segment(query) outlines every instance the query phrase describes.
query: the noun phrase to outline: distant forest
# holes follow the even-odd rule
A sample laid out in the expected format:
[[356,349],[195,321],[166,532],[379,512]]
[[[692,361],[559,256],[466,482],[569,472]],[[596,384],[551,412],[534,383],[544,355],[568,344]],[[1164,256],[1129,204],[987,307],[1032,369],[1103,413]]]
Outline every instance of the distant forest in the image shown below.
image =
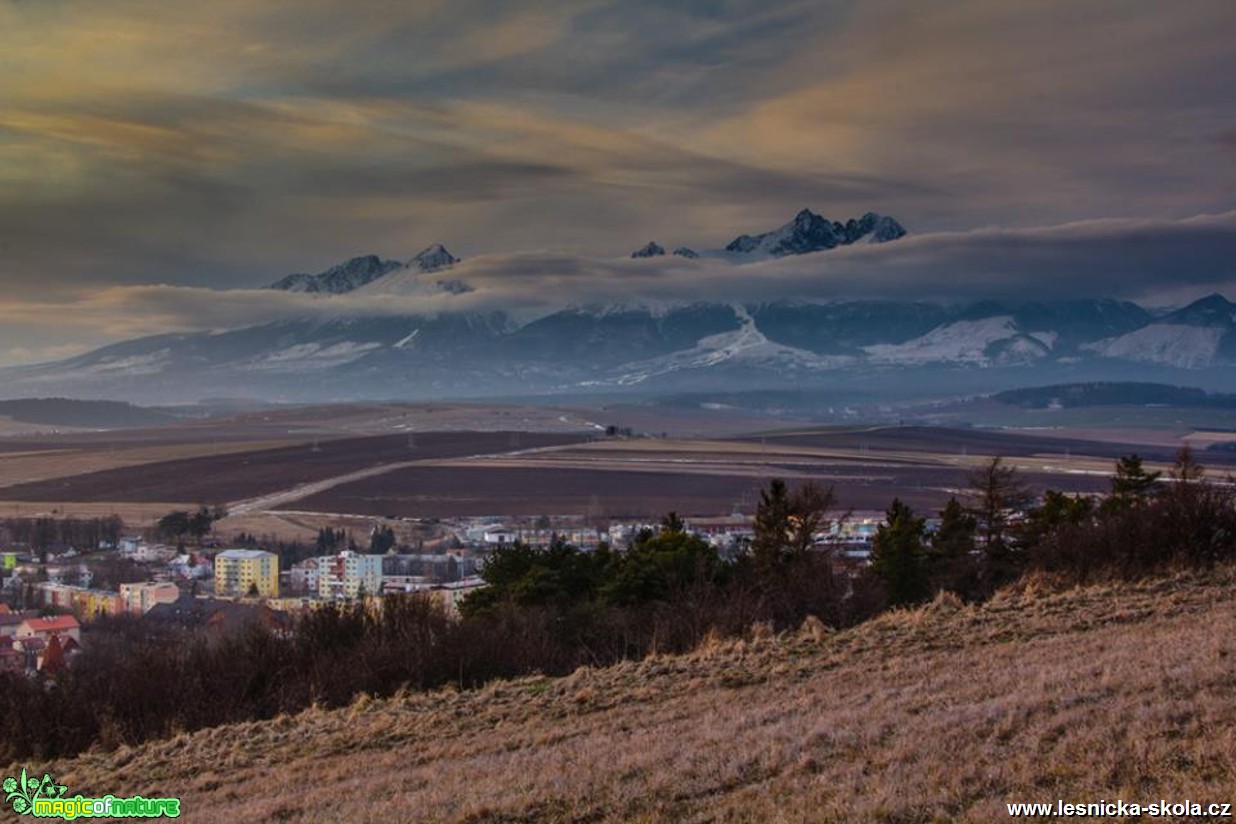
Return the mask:
[[6,417],[19,422],[41,425],[107,429],[159,425],[172,423],[179,419],[172,415],[124,402],[97,400],[77,400],[62,398],[38,398],[0,401],[0,417]]
[[1236,409],[1236,394],[1209,393],[1201,389],[1152,383],[1128,382],[1092,382],[1054,385],[1005,391],[994,395],[993,399],[1006,404],[1035,409],[1043,409],[1057,404],[1066,408],[1115,405],[1158,405],[1193,408]]

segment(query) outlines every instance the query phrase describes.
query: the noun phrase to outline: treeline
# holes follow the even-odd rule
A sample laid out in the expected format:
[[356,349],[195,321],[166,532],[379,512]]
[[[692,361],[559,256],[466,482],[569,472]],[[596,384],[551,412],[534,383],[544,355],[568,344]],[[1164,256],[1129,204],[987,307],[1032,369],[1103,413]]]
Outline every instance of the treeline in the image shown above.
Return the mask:
[[1036,502],[1014,470],[997,457],[973,475],[967,508],[952,500],[942,513],[936,533],[927,535],[925,520],[899,501],[894,501],[874,539],[871,570],[883,583],[890,604],[914,604],[944,589],[976,601],[1027,573],[1052,575],[1067,583],[1085,583],[1100,579],[1128,579],[1180,568],[1207,568],[1221,561],[1236,559],[1236,512],[1233,480],[1211,481],[1188,447],[1183,447],[1167,474],[1149,471],[1135,454],[1117,461],[1107,496],[1070,495],[1050,489]]
[[125,527],[123,520],[117,515],[96,518],[55,518],[47,517],[29,518],[17,517],[0,519],[0,537],[7,545],[22,546],[37,554],[55,547],[72,547],[80,551],[94,551],[102,544],[115,545],[124,533]]
[[995,458],[975,472],[966,495],[948,502],[932,531],[925,516],[895,500],[875,537],[870,565],[851,558],[826,536],[843,517],[831,488],[809,483],[793,488],[774,480],[760,496],[750,546],[729,561],[672,513],[621,551],[604,546],[588,553],[561,541],[542,551],[518,544],[495,551],[482,573],[489,586],[466,597],[457,618],[436,602],[419,595],[387,597],[380,609],[360,604],[332,605],[301,615],[291,633],[252,627],[223,638],[181,633],[153,635],[134,619],[114,619],[91,631],[81,656],[53,682],[0,673],[0,760],[62,757],[96,744],[109,748],[221,724],[297,712],[310,706],[341,707],[362,694],[380,695],[452,684],[465,688],[530,672],[565,674],[582,664],[603,665],[656,652],[685,652],[711,637],[796,627],[810,616],[836,628],[854,625],[892,606],[922,602],[944,589],[977,601],[1024,574],[1053,575],[1066,582],[1140,576],[1180,567],[1205,567],[1236,557],[1236,520],[1230,482],[1212,482],[1186,449],[1168,474],[1149,472],[1135,455],[1118,462],[1108,495],[1095,498],[1051,492],[1033,500],[1015,469]]
[[1236,394],[1207,393],[1203,389],[1142,382],[1092,382],[1065,384],[1009,390],[994,394],[993,399],[1003,403],[1034,409],[1045,409],[1055,403],[1065,407],[1081,407],[1105,405],[1144,405],[1153,404],[1195,408],[1236,409]]

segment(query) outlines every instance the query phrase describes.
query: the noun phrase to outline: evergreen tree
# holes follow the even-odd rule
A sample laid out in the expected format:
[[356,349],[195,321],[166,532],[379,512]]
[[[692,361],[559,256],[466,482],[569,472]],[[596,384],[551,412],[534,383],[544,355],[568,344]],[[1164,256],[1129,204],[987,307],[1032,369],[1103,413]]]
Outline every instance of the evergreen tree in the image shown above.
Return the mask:
[[916,517],[912,509],[899,499],[894,499],[887,513],[885,523],[878,528],[873,544],[872,571],[884,581],[889,600],[894,605],[905,605],[921,602],[930,596],[930,581],[928,575],[925,543],[926,523],[924,518]]
[[662,532],[667,532],[672,533],[685,531],[685,523],[678,515],[676,511],[670,511],[662,518],[661,525]]
[[1065,526],[1079,526],[1091,519],[1094,508],[1090,498],[1078,495],[1073,496],[1054,490],[1046,490],[1042,504],[1029,511],[1020,531],[1021,542],[1024,548],[1029,549],[1039,545],[1045,538]]
[[940,513],[940,523],[931,538],[931,544],[928,554],[929,575],[934,589],[968,594],[973,589],[975,570],[974,552],[976,547],[975,537],[977,526],[976,519],[958,501],[956,497],[952,497]]
[[1141,457],[1135,454],[1120,458],[1116,463],[1114,475],[1111,480],[1111,494],[1104,502],[1103,506],[1105,511],[1110,513],[1142,504],[1152,495],[1158,484],[1162,472],[1146,472]]
[[757,562],[764,566],[775,565],[788,556],[801,555],[815,544],[815,536],[832,525],[826,514],[835,505],[835,493],[833,487],[824,487],[809,481],[791,493],[782,479],[772,479],[768,489],[762,491],[755,515],[752,549]]

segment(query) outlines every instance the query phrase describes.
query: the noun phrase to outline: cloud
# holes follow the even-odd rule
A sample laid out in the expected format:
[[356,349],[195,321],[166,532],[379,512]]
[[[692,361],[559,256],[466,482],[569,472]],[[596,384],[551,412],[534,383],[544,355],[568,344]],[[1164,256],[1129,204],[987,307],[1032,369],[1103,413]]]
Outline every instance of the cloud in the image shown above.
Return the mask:
[[[1236,298],[1236,211],[1177,220],[1100,220],[1029,229],[992,229],[912,235],[892,243],[856,245],[813,254],[743,264],[713,259],[689,260],[671,256],[651,259],[605,258],[551,251],[476,256],[458,265],[449,274],[391,275],[351,294],[327,297],[262,289],[209,289],[169,285],[126,286],[82,293],[68,301],[11,301],[0,305],[0,326],[52,327],[70,317],[74,332],[100,342],[149,334],[232,328],[286,320],[503,311],[524,321],[570,305],[805,300],[815,301],[873,299],[967,302],[989,299],[1018,302],[1096,297],[1113,297],[1161,303],[1164,297],[1190,299],[1215,289]],[[475,290],[462,295],[431,291],[435,282],[450,277],[466,281]]]
[[[492,253],[549,248],[572,249],[587,273],[607,269],[594,261],[654,239],[696,246],[780,223],[804,205],[839,219],[871,209],[895,215],[918,233],[933,236],[985,226],[1023,227],[1113,217],[1152,219],[1229,211],[1236,205],[1236,167],[1231,164],[1236,56],[1228,41],[1230,3],[1079,5],[1061,0],[1032,4],[970,0],[931,4],[799,0],[575,1],[418,0],[414,3],[319,0],[277,5],[228,0],[183,6],[153,0],[0,2],[0,287],[11,298],[57,306],[63,294],[154,284],[221,289],[251,286],[357,254],[377,252],[403,257],[436,240],[475,260]],[[884,282],[857,252],[837,255],[867,282]],[[890,258],[879,265],[909,271],[907,262]],[[645,278],[623,269],[616,283]]]

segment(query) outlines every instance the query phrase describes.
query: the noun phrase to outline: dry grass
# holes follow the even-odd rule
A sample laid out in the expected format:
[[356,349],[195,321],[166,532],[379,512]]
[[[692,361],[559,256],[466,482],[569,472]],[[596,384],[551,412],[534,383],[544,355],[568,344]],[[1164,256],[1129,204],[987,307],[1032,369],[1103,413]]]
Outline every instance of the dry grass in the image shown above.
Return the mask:
[[173,510],[195,509],[201,503],[195,501],[134,503],[122,502],[26,501],[0,501],[0,517],[15,517],[91,518],[118,515],[124,520],[127,531],[153,526],[162,516]]
[[361,700],[347,709],[216,729],[109,754],[95,753],[47,767],[74,792],[183,796],[186,820],[529,822],[533,821],[742,822],[987,822],[1006,819],[1005,801],[1117,799],[1231,801],[1236,789],[1236,570],[1057,593],[1031,582],[976,609],[945,597],[919,610],[892,613],[854,630],[835,632],[812,620],[791,636],[756,630],[745,640],[711,639],[691,656],[655,658],[553,679],[535,677],[492,685],[484,690]]

